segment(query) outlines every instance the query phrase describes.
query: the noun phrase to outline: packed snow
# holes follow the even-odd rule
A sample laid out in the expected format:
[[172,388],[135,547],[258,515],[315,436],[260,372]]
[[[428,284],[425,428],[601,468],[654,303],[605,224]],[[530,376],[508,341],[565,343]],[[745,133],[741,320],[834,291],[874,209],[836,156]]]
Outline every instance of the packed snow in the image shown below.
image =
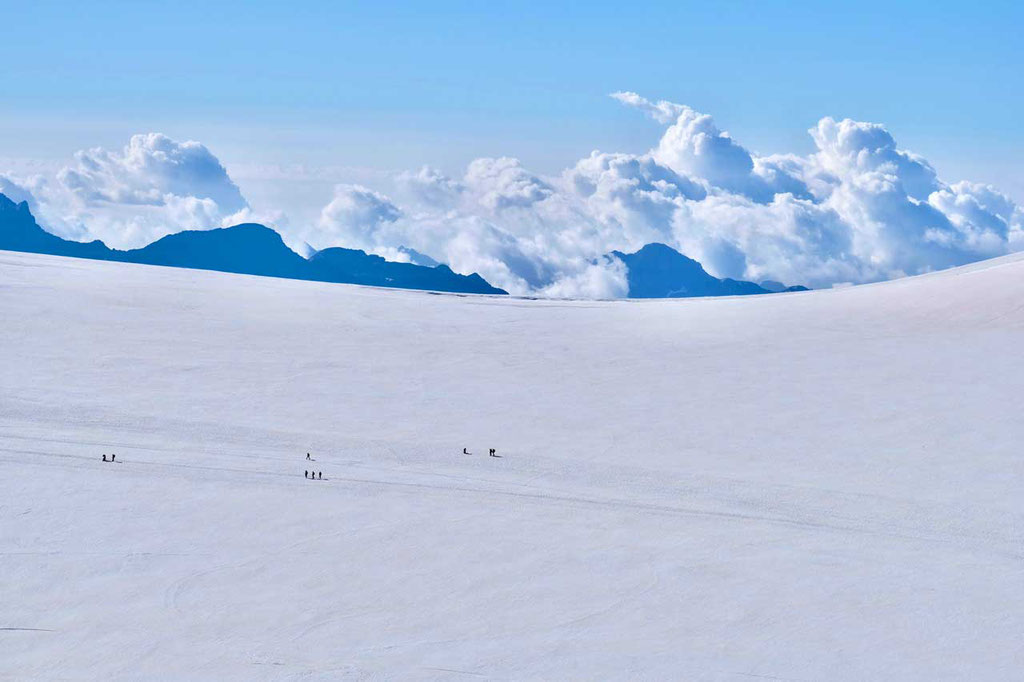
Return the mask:
[[1004,680],[1024,678],[1024,421],[1019,410],[1024,374],[1024,258],[1012,257],[878,285],[768,296],[654,301],[567,301],[431,294],[0,252],[0,678],[83,680],[318,680],[339,679]]

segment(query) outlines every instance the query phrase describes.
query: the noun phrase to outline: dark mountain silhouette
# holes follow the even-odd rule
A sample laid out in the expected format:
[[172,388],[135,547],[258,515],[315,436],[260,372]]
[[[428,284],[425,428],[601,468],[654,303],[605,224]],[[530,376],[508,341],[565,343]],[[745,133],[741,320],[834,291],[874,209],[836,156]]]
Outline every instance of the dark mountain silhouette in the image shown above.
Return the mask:
[[248,223],[226,228],[197,231],[185,231],[166,236],[140,249],[124,252],[124,260],[140,263],[297,279],[309,279],[309,262],[287,247],[277,232],[263,225]]
[[[611,253],[627,266],[628,295],[632,298],[661,298],[765,294],[773,291],[755,283],[741,280],[715,278],[704,270],[700,263],[683,255],[666,245],[658,243],[652,243],[629,255],[616,250]],[[784,290],[799,290],[804,288],[792,287]]]
[[492,286],[477,274],[460,275],[443,265],[428,267],[406,263],[394,263],[362,251],[334,248],[315,253],[307,259],[292,251],[275,231],[262,225],[252,223],[204,231],[186,231],[164,237],[143,248],[125,251],[111,249],[100,241],[85,243],[65,240],[44,230],[35,220],[25,202],[17,204],[0,193],[0,250],[18,251],[92,259],[187,268],[326,282],[360,284],[399,288],[468,293],[507,294],[504,290]]
[[8,250],[107,260],[113,252],[100,241],[85,243],[65,240],[42,229],[36,222],[29,209],[27,201],[16,204],[4,195],[0,193],[0,248]]
[[791,292],[800,291],[806,291],[810,290],[809,288],[801,285],[787,286],[779,282],[772,280],[766,280],[761,282],[760,281],[760,286],[773,293]]
[[493,288],[476,273],[466,276],[455,273],[446,265],[440,264],[433,267],[387,261],[380,256],[368,255],[364,251],[333,247],[312,254],[308,262],[317,280],[323,277],[351,276],[350,280],[329,280],[334,281],[348,281],[386,287],[400,286],[404,288],[491,293],[507,293],[502,290]]
[[[211,230],[185,231],[164,237],[143,248],[125,251],[111,249],[99,240],[86,243],[65,240],[44,230],[35,220],[26,202],[16,203],[0,193],[0,249],[101,260],[137,263],[316,281],[465,293],[507,294],[503,290],[493,287],[477,274],[459,275],[443,264],[432,266],[392,262],[359,250],[330,248],[314,253],[307,259],[290,249],[277,232],[265,226],[252,223]],[[631,254],[615,251],[611,254],[626,263],[630,298],[655,298],[738,295],[807,290],[801,286],[787,287],[778,282],[766,281],[760,285],[752,282],[716,278],[706,272],[700,264],[664,244],[652,243]],[[428,263],[434,261],[410,249],[404,250],[415,260]]]

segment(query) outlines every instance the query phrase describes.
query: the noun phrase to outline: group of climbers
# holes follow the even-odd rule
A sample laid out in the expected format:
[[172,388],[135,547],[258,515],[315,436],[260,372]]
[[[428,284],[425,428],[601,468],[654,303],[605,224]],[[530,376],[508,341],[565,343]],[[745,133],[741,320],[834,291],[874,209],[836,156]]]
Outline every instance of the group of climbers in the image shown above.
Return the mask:
[[[496,449],[494,448],[490,448],[488,453],[490,457],[501,457],[496,454]],[[468,451],[468,449],[467,448],[463,448],[463,454],[468,455],[472,455],[472,453]]]

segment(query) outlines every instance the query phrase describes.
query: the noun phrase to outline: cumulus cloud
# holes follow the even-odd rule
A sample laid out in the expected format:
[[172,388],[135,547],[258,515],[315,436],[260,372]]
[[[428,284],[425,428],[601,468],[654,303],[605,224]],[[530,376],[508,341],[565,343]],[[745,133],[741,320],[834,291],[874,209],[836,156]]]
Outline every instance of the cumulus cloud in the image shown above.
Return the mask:
[[133,135],[126,146],[119,150],[96,148],[77,152],[72,163],[49,176],[39,175],[17,179],[7,178],[0,186],[0,192],[17,194],[19,187],[34,198],[33,210],[50,229],[63,236],[75,239],[100,238],[113,247],[125,248],[141,246],[169,233],[187,229],[206,229],[248,220],[258,220],[277,224],[278,213],[254,212],[219,160],[203,145],[195,141],[178,142],[158,133]]
[[206,147],[195,141],[179,143],[159,133],[133,135],[120,153],[98,148],[80,151],[75,156],[75,164],[62,170],[57,177],[61,183],[86,203],[100,203],[163,205],[167,196],[208,199],[216,203],[221,210],[231,212],[242,210],[247,204],[219,161]]
[[990,186],[963,181],[935,191],[928,196],[928,203],[947,218],[958,233],[963,235],[965,244],[980,255],[997,255],[1005,251],[1005,243],[1019,240],[1024,221],[1024,209]]
[[478,272],[494,284],[516,294],[605,298],[627,294],[625,264],[605,255],[614,250],[633,251],[652,241],[663,242],[700,261],[711,274],[758,281],[769,280],[820,287],[849,282],[865,282],[939,269],[1024,248],[1024,210],[993,187],[963,181],[946,183],[925,159],[901,147],[881,124],[823,118],[809,132],[816,148],[809,155],[759,155],[722,130],[711,117],[682,104],[648,100],[633,92],[618,92],[611,97],[664,124],[663,134],[641,153],[594,151],[552,178],[533,173],[513,157],[475,159],[459,174],[428,167],[393,174],[376,186],[376,181],[339,183],[316,218],[294,226],[282,215],[254,212],[217,158],[198,142],[179,143],[157,134],[135,136],[118,152],[96,149],[78,153],[73,164],[52,176],[0,176],[0,191],[36,201],[47,223],[68,236],[100,237],[117,246],[138,245],[170,231],[252,220],[271,221],[292,245],[357,247],[393,259],[445,262],[458,272]]
[[808,159],[808,170],[815,176],[811,184],[821,205],[834,210],[850,231],[853,255],[864,265],[864,275],[858,281],[925,272],[948,267],[1007,252],[1012,246],[1010,234],[1020,226],[1020,212],[1009,199],[990,188],[963,182],[947,185],[939,179],[934,169],[920,156],[897,148],[894,138],[879,124],[824,118],[810,132],[819,150]]
[[398,174],[397,181],[399,188],[407,192],[416,200],[422,203],[433,206],[443,206],[455,203],[466,188],[464,184],[449,177],[439,170],[428,166],[423,166],[417,171],[405,171]]
[[521,165],[518,159],[504,157],[496,159],[484,158],[475,160],[469,164],[464,180],[467,187],[476,192],[479,203],[493,210],[516,207],[525,208],[550,197],[554,192],[553,188],[539,178],[526,171]]
[[33,211],[36,207],[36,202],[32,192],[21,184],[10,178],[0,174],[0,192],[16,203],[27,202]]
[[625,91],[618,91],[609,96],[626,105],[640,110],[659,123],[666,124],[673,122],[689,108],[686,106],[663,100],[656,102],[651,101],[633,92]]
[[610,299],[628,296],[627,269],[624,263],[614,256],[603,256],[595,261],[583,265],[578,271],[565,274],[541,290],[542,295],[558,298],[575,298]]
[[382,227],[397,220],[403,213],[384,195],[360,185],[341,184],[336,186],[333,199],[322,210],[318,228],[309,233],[306,241],[319,250],[333,245],[372,250],[377,246],[387,246],[382,244],[378,234]]
[[[400,210],[392,199],[376,194],[363,218],[331,222],[328,230],[378,253],[406,245],[465,272],[477,271],[497,285],[516,293],[555,296],[614,297],[627,292],[624,265],[603,256],[613,250],[631,251],[653,241],[665,242],[699,261],[716,276],[825,286],[846,282],[865,282],[948,267],[1023,247],[1021,208],[993,188],[965,182],[945,184],[924,158],[898,147],[892,135],[878,124],[824,118],[809,132],[816,148],[813,154],[759,156],[722,131],[711,117],[685,106],[622,92],[611,96],[667,125],[661,137],[647,152],[636,154],[595,151],[556,177],[540,177],[511,157],[478,159],[469,164],[462,177],[451,177],[431,167],[399,174],[396,185],[407,201]],[[336,232],[335,222],[350,226]]]
[[818,168],[839,180],[875,172],[885,173],[899,182],[901,191],[914,199],[923,200],[939,188],[939,183],[935,172],[925,160],[913,153],[897,149],[895,139],[879,124],[860,122],[847,119],[838,122],[830,117],[825,117],[809,131],[818,149],[813,159]]
[[649,155],[610,154],[594,152],[563,174],[563,180],[574,201],[582,204],[582,212],[607,233],[605,239],[617,239],[625,245],[641,242],[660,241],[669,238],[673,216],[685,200],[704,200],[707,196],[707,190],[703,184],[659,164]]

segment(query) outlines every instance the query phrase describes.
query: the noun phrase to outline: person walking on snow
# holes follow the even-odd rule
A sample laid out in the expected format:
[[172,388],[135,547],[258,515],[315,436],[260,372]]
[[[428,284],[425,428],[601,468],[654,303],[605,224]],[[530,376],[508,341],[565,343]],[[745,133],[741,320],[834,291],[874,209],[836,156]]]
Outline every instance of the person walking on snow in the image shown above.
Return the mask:
[[318,479],[321,480],[322,480],[322,471],[320,472],[318,472]]
[[306,460],[309,461],[311,461],[311,457],[310,453],[307,452]]
[[107,462],[107,459],[106,454],[103,454],[102,456],[102,460],[103,462]]
[[309,471],[307,470],[305,471],[304,472],[304,478],[309,478]]
[[470,454],[466,448],[463,449],[463,453],[464,455],[468,455]]
[[115,454],[111,454],[111,460],[109,461],[114,462],[116,457],[116,455]]

